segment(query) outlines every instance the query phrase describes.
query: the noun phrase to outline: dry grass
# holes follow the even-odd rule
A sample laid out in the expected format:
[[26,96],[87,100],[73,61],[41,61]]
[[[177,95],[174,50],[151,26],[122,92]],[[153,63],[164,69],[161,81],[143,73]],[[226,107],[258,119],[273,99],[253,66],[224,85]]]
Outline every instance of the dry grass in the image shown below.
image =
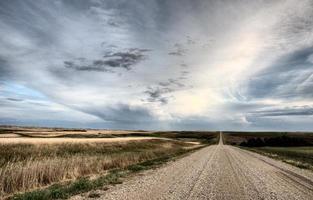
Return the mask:
[[128,170],[130,169],[135,170],[146,168],[139,163],[151,163],[166,159],[205,145],[216,143],[217,139],[217,132],[159,132],[119,130],[74,129],[52,128],[21,127],[9,126],[0,126],[0,199],[18,192],[24,192],[39,188],[46,187],[56,183],[73,182],[78,181],[83,177],[98,177],[108,172],[106,171],[113,169]]
[[179,152],[194,145],[181,142],[166,140],[160,140],[156,140],[120,142],[111,143],[105,142],[71,143],[21,143],[17,144],[13,143],[0,143],[0,198],[18,192],[23,192],[32,189],[47,186],[53,183],[76,179],[82,177],[105,173],[107,170],[117,168],[125,168],[133,164],[160,157],[160,156],[169,155]]
[[53,137],[71,136],[76,135],[80,137],[87,137],[92,136],[105,137],[109,135],[122,135],[143,133],[148,134],[153,132],[146,131],[126,130],[117,130],[95,129],[71,129],[55,128],[51,128],[29,127],[7,126],[0,126],[0,137],[21,137],[19,136],[28,137],[42,137],[46,138]]
[[3,138],[15,138],[22,137],[20,135],[11,133],[12,134],[8,133],[10,134],[0,134],[1,141],[2,139]]
[[37,144],[41,144],[68,143],[86,143],[90,142],[95,143],[102,143],[125,142],[139,140],[143,140],[156,139],[152,137],[120,137],[114,138],[37,138],[17,137],[7,137],[5,138],[1,138],[0,140],[0,144],[24,143]]

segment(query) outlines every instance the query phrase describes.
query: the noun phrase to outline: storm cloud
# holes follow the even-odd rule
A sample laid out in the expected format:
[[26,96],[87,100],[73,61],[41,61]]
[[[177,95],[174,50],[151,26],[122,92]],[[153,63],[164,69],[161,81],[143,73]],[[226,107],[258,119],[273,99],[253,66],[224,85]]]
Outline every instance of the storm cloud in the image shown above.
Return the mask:
[[0,123],[7,124],[103,128],[204,130],[208,129],[249,130],[312,130],[313,86],[313,4],[311,0],[277,0],[273,1],[255,0],[227,0],[223,1],[207,0],[130,1],[120,0],[79,0],[75,1],[59,0],[2,0],[0,7]]

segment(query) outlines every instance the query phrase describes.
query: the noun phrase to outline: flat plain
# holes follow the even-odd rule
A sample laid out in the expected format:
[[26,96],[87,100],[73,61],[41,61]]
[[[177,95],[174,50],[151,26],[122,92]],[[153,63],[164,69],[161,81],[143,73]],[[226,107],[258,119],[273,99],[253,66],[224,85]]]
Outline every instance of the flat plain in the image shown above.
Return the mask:
[[[190,138],[190,133],[182,134],[178,132],[169,133],[141,131],[91,130],[56,129],[42,128],[16,127],[9,127],[5,126],[0,128],[0,198],[27,199],[52,199],[67,198],[72,195],[88,190],[101,187],[105,185],[109,182],[120,182],[117,179],[120,175],[116,173],[116,170],[127,173],[135,172],[164,161],[175,156],[187,153],[194,150],[216,142],[218,134],[211,132],[205,132],[194,134]],[[145,162],[145,165],[138,165]]]
[[0,198],[20,200],[69,199],[75,200],[90,199],[137,199],[141,200],[160,199],[214,199],[218,200],[233,199],[311,199],[313,195],[312,142],[312,133],[278,133],[226,132],[172,131],[144,131],[64,129],[58,129],[23,127],[5,127],[0,128]]

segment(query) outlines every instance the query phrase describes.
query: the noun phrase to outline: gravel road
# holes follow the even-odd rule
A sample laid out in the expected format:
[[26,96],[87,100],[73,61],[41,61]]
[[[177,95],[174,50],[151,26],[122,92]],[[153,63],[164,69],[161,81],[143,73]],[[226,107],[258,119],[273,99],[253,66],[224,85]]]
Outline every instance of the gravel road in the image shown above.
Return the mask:
[[258,154],[227,145],[223,145],[222,140],[218,145],[210,146],[202,149],[190,155],[170,163],[159,169],[147,171],[140,175],[133,177],[122,184],[111,188],[107,191],[101,193],[100,199],[107,200],[147,200],[162,199],[166,200],[199,199],[215,199],[219,200],[228,199],[234,200],[239,199],[281,199],[290,200],[294,199],[309,200],[313,200],[313,173],[309,171],[303,170]]

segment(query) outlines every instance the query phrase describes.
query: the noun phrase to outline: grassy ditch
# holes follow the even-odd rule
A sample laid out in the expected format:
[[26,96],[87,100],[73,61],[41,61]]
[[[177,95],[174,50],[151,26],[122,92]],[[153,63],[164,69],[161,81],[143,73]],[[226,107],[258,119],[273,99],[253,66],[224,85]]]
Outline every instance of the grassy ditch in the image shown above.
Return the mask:
[[313,147],[257,147],[251,148],[245,147],[241,147],[241,148],[249,150],[269,157],[280,160],[289,164],[296,166],[300,168],[308,169],[313,171]]
[[289,132],[227,132],[223,134],[224,142],[227,144],[232,145],[264,155],[293,165],[302,168],[313,170],[313,133]]

